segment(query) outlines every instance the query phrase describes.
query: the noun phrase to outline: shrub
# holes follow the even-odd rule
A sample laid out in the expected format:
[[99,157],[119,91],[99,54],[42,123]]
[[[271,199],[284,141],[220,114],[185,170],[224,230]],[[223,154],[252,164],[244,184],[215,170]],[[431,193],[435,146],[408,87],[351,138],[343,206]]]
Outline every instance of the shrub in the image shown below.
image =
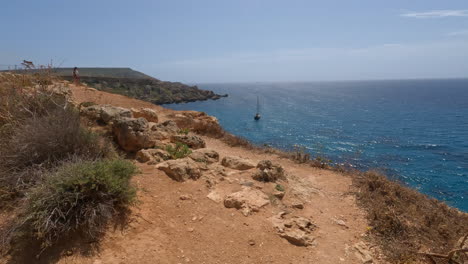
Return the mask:
[[468,233],[468,215],[448,206],[441,202],[430,198],[414,190],[389,180],[383,175],[376,171],[371,171],[364,173],[354,173],[353,182],[358,189],[357,196],[359,204],[368,212],[368,217],[371,227],[370,231],[379,242],[391,263],[408,263],[421,257],[417,252],[422,248],[428,251],[442,253],[449,252],[460,237]]
[[17,196],[22,196],[22,191],[41,181],[42,170],[52,168],[61,162],[78,157],[87,160],[94,160],[102,158],[112,158],[117,156],[116,152],[110,142],[104,138],[88,130],[81,126],[78,113],[74,110],[70,108],[62,109],[62,108],[50,110],[47,114],[33,118],[29,118],[18,124],[13,128],[10,136],[3,137],[0,141],[0,183],[1,187],[0,201],[4,201]]
[[171,157],[171,159],[178,159],[183,158],[191,154],[191,150],[190,149],[187,145],[180,142],[177,142],[175,146],[168,145],[166,148],[167,153],[168,152]]
[[282,185],[278,184],[275,186],[275,188],[276,190],[282,192],[286,191],[285,190],[285,189]]
[[26,211],[25,217],[36,238],[43,242],[44,247],[50,246],[55,240],[77,231],[81,231],[94,238],[102,232],[105,224],[109,222],[115,214],[133,202],[135,197],[135,190],[130,184],[130,179],[137,171],[136,166],[131,162],[119,159],[112,160],[92,161],[78,161],[66,163],[61,166],[54,172],[49,174],[43,183],[33,191],[28,200],[29,205]]

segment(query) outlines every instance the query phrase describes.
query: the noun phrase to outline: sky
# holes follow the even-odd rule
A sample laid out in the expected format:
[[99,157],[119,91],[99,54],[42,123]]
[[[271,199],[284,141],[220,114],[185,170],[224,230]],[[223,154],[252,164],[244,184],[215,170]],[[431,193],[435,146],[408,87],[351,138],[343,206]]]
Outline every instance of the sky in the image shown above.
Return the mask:
[[130,67],[163,80],[178,81],[190,83],[216,82],[301,81],[432,78],[447,78],[468,77],[468,1],[464,0],[341,0],[303,0],[169,0],[165,1],[149,0],[40,0],[0,0],[0,68],[19,63],[24,59],[40,64],[46,64],[52,61],[55,66],[102,67]]

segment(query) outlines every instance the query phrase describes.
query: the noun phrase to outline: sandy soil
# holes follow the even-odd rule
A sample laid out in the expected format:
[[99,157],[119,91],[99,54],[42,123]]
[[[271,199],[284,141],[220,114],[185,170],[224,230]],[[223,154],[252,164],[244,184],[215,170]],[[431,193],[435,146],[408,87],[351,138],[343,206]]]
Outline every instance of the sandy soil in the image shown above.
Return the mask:
[[[257,162],[264,159],[274,160],[281,164],[289,175],[286,195],[282,203],[277,201],[267,206],[257,213],[246,217],[238,210],[225,208],[222,203],[217,203],[205,197],[213,188],[224,193],[240,190],[242,182],[251,181],[252,170],[242,172],[230,170],[226,179],[210,189],[203,179],[181,183],[174,181],[153,166],[137,163],[142,172],[133,179],[134,183],[139,189],[138,194],[139,204],[132,209],[129,225],[123,229],[110,228],[102,242],[98,251],[88,256],[72,251],[64,253],[53,262],[64,263],[255,263],[363,263],[352,249],[354,244],[365,240],[364,235],[367,229],[365,214],[356,204],[354,195],[350,194],[351,188],[351,179],[338,173],[298,164],[274,155],[260,154],[241,148],[232,148],[218,140],[204,137],[208,147],[220,153],[220,157],[236,155]],[[269,218],[285,210],[295,215],[309,217],[318,227],[314,234],[316,238],[316,246],[302,247],[293,245],[277,235]],[[118,95],[101,92],[86,88],[72,86],[74,100],[78,102],[93,101],[100,104],[109,104],[129,108],[147,107],[156,110],[162,118],[173,111],[148,103]],[[294,209],[284,206],[294,199],[301,199],[304,203],[304,209]],[[255,184],[267,193],[274,188],[273,184]],[[43,256],[33,262],[52,262],[47,256]],[[187,196],[191,198],[183,201],[180,196]],[[374,263],[382,263],[377,260],[374,255]]]

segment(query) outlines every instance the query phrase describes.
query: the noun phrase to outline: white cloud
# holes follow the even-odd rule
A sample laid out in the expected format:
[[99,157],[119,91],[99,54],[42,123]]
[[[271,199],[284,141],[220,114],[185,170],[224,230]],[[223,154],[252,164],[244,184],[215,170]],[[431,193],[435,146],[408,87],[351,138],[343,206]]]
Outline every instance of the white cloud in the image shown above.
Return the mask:
[[468,16],[468,10],[464,9],[466,10],[435,10],[424,12],[414,12],[401,14],[402,17],[419,18],[433,18],[454,17],[464,17]]
[[468,30],[459,30],[461,31],[456,31],[448,33],[447,35],[450,36],[468,36]]

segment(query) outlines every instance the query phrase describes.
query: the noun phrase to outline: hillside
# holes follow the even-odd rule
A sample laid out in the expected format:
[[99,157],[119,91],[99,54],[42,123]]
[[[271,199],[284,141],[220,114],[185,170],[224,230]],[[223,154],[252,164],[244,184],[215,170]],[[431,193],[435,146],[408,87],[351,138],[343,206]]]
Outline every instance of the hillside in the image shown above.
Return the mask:
[[[224,131],[215,118],[197,111],[175,111],[143,101],[71,84],[60,80],[47,82],[56,84],[19,97],[14,93],[22,90],[10,84],[12,79],[22,87],[26,78],[0,75],[0,128],[4,135],[0,150],[1,172],[9,172],[0,176],[0,193],[5,205],[0,208],[0,234],[3,238],[1,246],[5,247],[0,263],[273,263],[351,263],[448,263],[448,261],[428,262],[420,252],[432,252],[440,258],[455,248],[467,248],[468,215],[390,181],[375,173],[364,173],[331,167],[300,152],[288,153],[273,149],[255,147],[247,142]],[[116,200],[125,198],[127,194],[136,197],[135,202],[109,204],[108,194]],[[449,256],[462,262],[465,258],[461,250]],[[90,158],[100,166],[93,167],[82,161]],[[110,154],[116,150],[109,147],[113,145],[126,160]],[[85,234],[97,227],[98,231],[93,238]],[[79,226],[73,217],[85,214]],[[68,99],[61,104],[56,98],[61,95]],[[50,96],[51,104],[44,104],[44,96]],[[26,103],[11,105],[19,98]],[[122,215],[109,213],[108,206]],[[72,181],[64,181],[77,175],[82,177]],[[28,89],[35,89],[35,82],[31,81]],[[122,171],[130,174],[120,180]],[[46,247],[40,242],[44,240],[51,242]],[[108,159],[117,161],[109,166]],[[85,170],[76,170],[84,165]]]
[[[162,81],[130,68],[109,68],[85,67],[79,69],[80,78],[82,83],[99,90],[123,95],[147,101],[156,104],[164,104],[179,103],[208,100],[216,100],[228,96],[215,94],[214,92],[200,89],[196,86],[192,86],[177,82]],[[53,68],[51,72],[65,79],[71,81],[72,77],[73,68]],[[42,70],[28,70],[27,73],[36,73]],[[18,73],[24,73],[24,71],[15,71]]]

